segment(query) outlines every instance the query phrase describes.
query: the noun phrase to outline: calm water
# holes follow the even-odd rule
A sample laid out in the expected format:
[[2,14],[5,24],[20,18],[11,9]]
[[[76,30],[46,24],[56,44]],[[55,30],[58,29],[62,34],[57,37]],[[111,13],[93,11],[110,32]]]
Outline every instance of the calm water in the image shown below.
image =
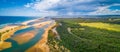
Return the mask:
[[27,27],[29,28],[22,29],[15,32],[14,35],[22,34],[23,33],[28,32],[32,30],[36,30],[35,29],[34,27]]
[[24,52],[29,48],[33,46],[40,40],[42,35],[44,32],[44,28],[40,28],[38,31],[38,32],[34,38],[33,38],[28,42],[24,44],[20,45],[15,41],[11,39],[6,40],[7,42],[11,42],[12,43],[12,47],[1,51],[2,52]]
[[[2,52],[24,52],[29,48],[33,46],[40,40],[42,36],[45,31],[44,29],[48,27],[48,24],[42,27],[43,28],[38,29],[37,33],[34,38],[33,38],[29,41],[28,42],[21,45],[20,45],[15,41],[10,38],[5,41],[7,42],[11,42],[12,43],[12,47],[1,51]],[[27,32],[31,30],[32,30],[36,29],[34,27],[30,27],[28,28],[16,31],[14,35],[18,35],[19,33],[23,33]]]

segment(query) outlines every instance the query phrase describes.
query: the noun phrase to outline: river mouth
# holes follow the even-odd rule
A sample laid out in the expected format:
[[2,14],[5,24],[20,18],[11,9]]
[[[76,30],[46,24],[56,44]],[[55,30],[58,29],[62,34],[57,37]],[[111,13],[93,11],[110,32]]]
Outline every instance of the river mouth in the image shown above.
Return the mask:
[[[40,28],[39,30],[38,28],[38,31],[36,35],[29,41],[23,44],[19,45],[18,42],[17,42],[14,40],[10,38],[5,41],[7,42],[11,42],[12,43],[12,47],[9,48],[1,51],[2,52],[23,52],[34,45],[40,40],[42,35],[44,32],[44,28]],[[19,32],[19,33],[16,33],[14,34],[16,35],[20,33],[22,33],[25,31],[26,33],[26,30],[30,29],[31,30],[32,29],[33,31],[33,27],[30,27],[30,28],[19,30],[21,31],[16,31]]]
[[[2,52],[22,52],[26,51],[26,50],[34,45],[41,39],[42,35],[45,31],[44,29],[48,27],[48,24],[38,29],[37,30],[37,34],[29,41],[23,44],[19,45],[18,42],[17,42],[14,40],[10,38],[5,41],[7,42],[11,42],[12,43],[12,47],[9,48],[1,51]],[[17,35],[21,33],[27,32],[29,30],[30,31],[36,29],[33,27],[28,27],[30,28],[23,29],[16,32],[15,35]],[[14,37],[14,36],[13,35],[13,37]]]
[[[5,41],[5,42],[9,42],[12,43],[12,47],[5,49],[1,51],[0,52],[24,52],[33,46],[39,41],[41,40],[42,36],[45,32],[46,27],[47,28],[52,24],[54,23],[51,21],[47,21],[43,23],[42,22],[40,26],[42,26],[40,28],[36,28],[36,26],[31,26],[33,25],[26,27],[28,28],[21,29],[15,32],[13,36],[10,38],[6,40]],[[13,39],[15,37],[21,34],[27,33],[31,31],[35,31],[36,33],[34,37],[29,40],[30,41],[23,43],[25,44],[20,44],[16,41]],[[38,25],[39,27],[39,22]],[[18,38],[21,39],[23,38]]]

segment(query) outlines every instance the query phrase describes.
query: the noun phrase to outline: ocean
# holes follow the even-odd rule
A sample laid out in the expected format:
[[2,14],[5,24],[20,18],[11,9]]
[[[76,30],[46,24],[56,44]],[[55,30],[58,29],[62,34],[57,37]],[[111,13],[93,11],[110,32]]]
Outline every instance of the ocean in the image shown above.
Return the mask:
[[8,24],[20,23],[28,20],[36,19],[38,17],[32,17],[20,16],[0,16],[0,28],[1,28]]

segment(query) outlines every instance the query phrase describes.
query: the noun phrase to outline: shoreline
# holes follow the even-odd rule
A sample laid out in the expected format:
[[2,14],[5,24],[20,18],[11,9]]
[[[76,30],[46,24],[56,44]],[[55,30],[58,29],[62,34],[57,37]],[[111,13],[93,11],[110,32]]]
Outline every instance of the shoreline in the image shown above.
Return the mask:
[[[5,49],[8,48],[12,47],[11,42],[5,42],[6,39],[7,41],[7,39],[12,37],[10,36],[13,36],[15,32],[21,29],[24,29],[30,26],[24,25],[21,23],[23,25],[16,26],[18,25],[9,26],[9,25],[1,29],[0,30],[0,51]],[[27,22],[28,22],[28,21],[24,21]],[[31,22],[32,22],[33,21],[31,21]],[[24,23],[24,22],[23,21],[23,23]],[[4,45],[4,46],[3,47],[3,45]],[[29,21],[29,22],[30,22],[30,21]]]
[[[0,50],[3,50],[8,48],[11,47],[11,42],[6,42],[8,43],[6,44],[4,43],[6,43],[5,40],[7,40],[7,39],[12,37],[10,36],[13,36],[15,32],[19,30],[24,29],[31,26],[39,26],[41,24],[45,23],[45,24],[51,21],[47,21],[39,22],[39,19],[42,19],[40,18],[37,19],[31,20],[26,21],[22,23],[19,24],[21,25],[13,25],[9,26],[9,25],[2,29],[0,29]],[[36,23],[32,25],[26,25],[32,22],[36,22],[37,21],[40,23]],[[2,46],[2,45],[6,45],[6,46]],[[43,20],[44,20],[44,19],[43,18]],[[9,46],[8,44],[9,43]]]
[[[35,26],[35,29],[21,34],[19,34],[14,37],[13,36],[13,41],[14,39],[17,43],[18,41],[18,44],[22,44],[29,41],[31,39],[35,36],[36,36],[37,32],[38,32],[37,29],[38,27],[38,29],[41,28],[47,24],[51,23],[49,22],[51,21],[45,21],[47,22],[43,22],[36,24],[32,25]],[[40,24],[42,25],[39,25]]]
[[37,43],[33,46],[31,47],[27,50],[24,52],[49,52],[49,46],[47,45],[48,39],[48,33],[51,28],[52,30],[52,26],[53,28],[56,24],[56,21],[55,23],[51,25],[47,28],[45,30],[44,34],[43,34],[41,39],[39,39],[41,40],[37,42],[39,43]]

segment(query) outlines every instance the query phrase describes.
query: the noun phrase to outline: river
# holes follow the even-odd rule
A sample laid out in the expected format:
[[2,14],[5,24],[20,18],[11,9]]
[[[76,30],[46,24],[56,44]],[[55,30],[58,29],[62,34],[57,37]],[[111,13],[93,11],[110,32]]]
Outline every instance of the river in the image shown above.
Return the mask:
[[[41,38],[42,34],[46,31],[44,29],[48,27],[49,25],[48,24],[44,26],[39,29],[38,28],[38,33],[36,34],[34,38],[33,38],[28,42],[24,44],[20,45],[15,41],[10,38],[7,40],[5,41],[10,42],[12,43],[12,47],[9,48],[1,51],[2,52],[24,52],[29,48],[36,44]],[[29,28],[16,31],[18,32],[16,33],[15,34],[15,35],[21,33],[29,31],[29,30],[33,29],[33,27],[29,27]],[[27,30],[27,31],[26,31],[26,30]]]

